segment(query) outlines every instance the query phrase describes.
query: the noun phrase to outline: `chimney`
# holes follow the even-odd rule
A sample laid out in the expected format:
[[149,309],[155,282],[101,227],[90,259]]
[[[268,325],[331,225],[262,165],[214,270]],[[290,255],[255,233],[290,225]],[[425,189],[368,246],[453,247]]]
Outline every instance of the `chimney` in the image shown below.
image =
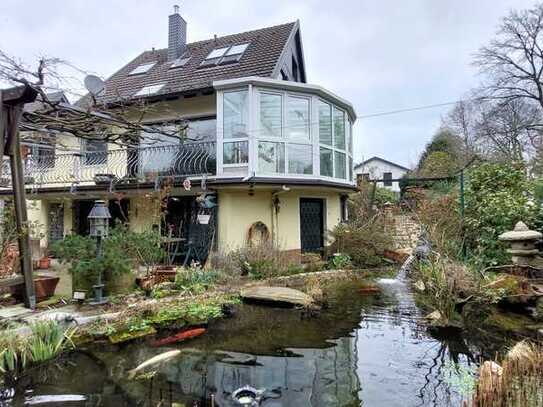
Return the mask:
[[186,32],[187,24],[185,20],[180,16],[179,11],[179,6],[174,4],[174,13],[169,16],[168,48],[168,60],[171,61],[175,60],[183,54],[186,48]]

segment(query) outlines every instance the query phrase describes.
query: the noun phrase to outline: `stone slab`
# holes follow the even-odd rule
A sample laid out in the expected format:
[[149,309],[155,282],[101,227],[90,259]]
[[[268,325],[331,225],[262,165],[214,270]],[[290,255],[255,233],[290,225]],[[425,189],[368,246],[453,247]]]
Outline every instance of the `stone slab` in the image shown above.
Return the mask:
[[20,304],[16,304],[18,305],[9,306],[1,308],[0,309],[0,319],[4,319],[21,318],[27,315],[31,315],[32,311],[29,309]]
[[243,299],[247,300],[296,305],[306,306],[313,303],[312,297],[298,290],[290,288],[284,287],[258,286],[243,289],[240,294]]

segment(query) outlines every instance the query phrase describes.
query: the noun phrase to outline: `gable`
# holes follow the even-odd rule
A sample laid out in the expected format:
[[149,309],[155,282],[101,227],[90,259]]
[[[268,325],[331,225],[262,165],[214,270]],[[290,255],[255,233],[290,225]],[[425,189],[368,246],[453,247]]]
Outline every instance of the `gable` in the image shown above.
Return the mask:
[[365,168],[374,167],[381,168],[379,167],[393,168],[403,172],[412,171],[408,168],[400,165],[390,161],[375,156],[355,166],[355,170]]

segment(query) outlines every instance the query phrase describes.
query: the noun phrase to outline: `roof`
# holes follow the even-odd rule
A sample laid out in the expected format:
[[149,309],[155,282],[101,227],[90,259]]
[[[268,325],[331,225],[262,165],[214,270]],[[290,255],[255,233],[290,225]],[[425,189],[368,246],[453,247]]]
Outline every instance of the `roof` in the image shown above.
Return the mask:
[[[111,103],[130,98],[145,86],[167,84],[152,97],[185,93],[192,91],[212,88],[213,81],[245,77],[250,76],[271,77],[291,36],[299,27],[298,21],[285,24],[216,38],[187,44],[184,56],[190,56],[190,60],[182,67],[170,69],[171,62],[167,57],[168,49],[145,51],[106,80],[106,89],[105,94],[99,97],[98,101],[104,103]],[[204,67],[200,67],[201,63],[213,49],[231,45],[239,45],[250,43],[239,62],[230,64]],[[153,62],[157,62],[147,73],[138,75],[128,75],[131,71],[140,65]]]
[[366,160],[359,164],[354,167],[355,169],[363,166],[370,162],[375,160],[380,161],[398,168],[406,171],[410,171],[412,170],[408,168],[398,164],[376,156],[374,156],[367,160]]

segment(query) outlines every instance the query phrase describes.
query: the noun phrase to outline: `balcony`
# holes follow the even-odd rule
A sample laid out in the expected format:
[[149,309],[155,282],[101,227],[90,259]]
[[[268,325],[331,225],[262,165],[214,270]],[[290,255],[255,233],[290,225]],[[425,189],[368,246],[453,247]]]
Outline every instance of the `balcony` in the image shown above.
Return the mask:
[[[216,171],[216,142],[195,142],[176,145],[163,145],[140,148],[123,148],[100,152],[90,152],[85,154],[73,153],[66,153],[58,154],[42,152],[38,155],[30,155],[25,158],[24,163],[25,184],[37,187],[58,186],[58,184],[77,185],[83,185],[121,183],[138,183],[153,182],[160,177],[181,177],[215,175]],[[9,160],[4,160],[0,182],[1,187],[11,188],[11,174]]]

